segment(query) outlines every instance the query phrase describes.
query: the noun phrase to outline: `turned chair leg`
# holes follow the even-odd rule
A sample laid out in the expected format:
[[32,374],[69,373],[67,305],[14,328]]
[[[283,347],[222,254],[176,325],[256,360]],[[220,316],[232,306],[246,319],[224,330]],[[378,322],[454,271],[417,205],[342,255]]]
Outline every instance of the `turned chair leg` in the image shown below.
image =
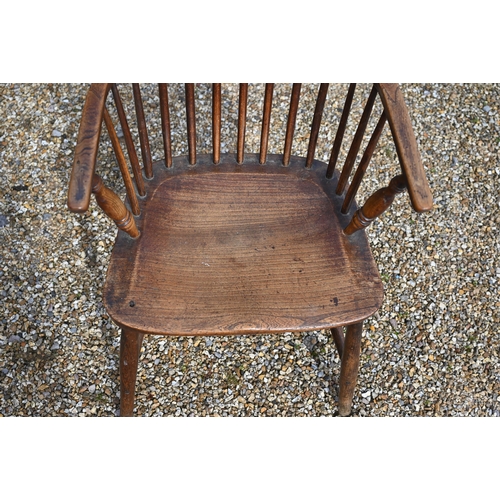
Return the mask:
[[120,416],[125,417],[133,416],[135,390],[138,362],[143,339],[143,334],[137,333],[123,328],[121,334],[120,357]]
[[362,330],[363,322],[351,325],[346,327],[346,333],[341,364],[339,400],[339,412],[340,416],[348,416],[351,412],[352,401],[359,367]]

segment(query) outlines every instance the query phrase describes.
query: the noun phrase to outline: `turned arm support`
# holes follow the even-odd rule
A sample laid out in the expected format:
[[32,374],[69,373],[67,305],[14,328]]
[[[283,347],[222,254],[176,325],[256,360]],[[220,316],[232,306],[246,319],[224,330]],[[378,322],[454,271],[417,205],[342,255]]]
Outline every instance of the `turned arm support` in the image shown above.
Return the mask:
[[92,182],[98,150],[101,128],[106,98],[110,88],[110,84],[92,84],[88,92],[83,110],[82,115],[74,161],[70,180],[67,203],[70,210],[74,212],[85,212],[89,206],[92,186]]
[[97,174],[93,174],[92,181],[92,187],[91,189],[95,196],[96,202],[106,214],[109,217],[115,222],[118,228],[128,233],[132,238],[136,238],[139,236],[139,232],[136,226],[134,218],[131,213],[126,207],[118,195],[104,185],[102,179]]
[[396,195],[403,192],[407,186],[406,180],[404,175],[398,175],[391,180],[389,186],[380,189],[370,196],[362,207],[356,211],[350,223],[344,230],[345,235],[350,235],[361,229],[367,227],[374,219],[378,217],[387,210],[394,200]]
[[422,164],[409,114],[401,91],[398,84],[380,84],[375,84],[383,104],[391,130],[392,134],[403,173],[406,179],[408,191],[413,208],[418,212],[423,212],[432,210],[433,206],[432,194],[429,187],[424,169]]

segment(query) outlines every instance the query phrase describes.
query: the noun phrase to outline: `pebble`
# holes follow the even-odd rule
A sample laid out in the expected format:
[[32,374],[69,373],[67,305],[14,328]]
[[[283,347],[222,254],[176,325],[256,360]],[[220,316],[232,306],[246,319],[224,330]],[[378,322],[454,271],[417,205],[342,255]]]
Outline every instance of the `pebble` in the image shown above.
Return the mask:
[[[498,192],[500,183],[499,152],[500,123],[499,118],[500,84],[405,84],[401,85],[415,129],[421,156],[434,194],[435,210],[418,216],[411,209],[406,193],[399,196],[389,210],[366,230],[385,288],[385,300],[377,313],[365,322],[359,375],[353,403],[354,416],[500,416],[500,381],[498,374],[500,343],[500,266]],[[87,85],[71,84],[0,84],[2,130],[0,153],[4,190],[0,190],[0,408],[1,416],[114,416],[118,414],[120,329],[110,320],[103,305],[102,286],[116,232],[115,227],[93,202],[86,214],[71,214],[65,209],[67,188]],[[146,336],[137,379],[136,414],[143,416],[333,416],[338,410],[338,381],[341,366],[329,331],[314,331],[273,336],[209,337],[202,339]],[[359,192],[360,201],[384,185],[399,172],[396,152],[386,127]],[[328,161],[335,134],[324,125],[337,124],[348,86],[330,86],[318,141],[317,158]],[[305,157],[318,86],[303,84],[300,103],[307,108],[298,113],[293,152]],[[276,83],[268,152],[281,152],[286,123],[290,86]],[[169,88],[174,155],[186,154],[184,86],[173,83]],[[141,84],[154,161],[163,158],[157,87]],[[257,98],[264,93],[264,84],[249,86],[246,150],[259,150],[262,106]],[[235,94],[234,102],[223,109],[222,152],[234,147],[237,118],[237,84],[223,84],[223,92]],[[110,144],[104,132],[97,165],[110,187],[124,194]],[[345,136],[352,137],[371,87],[359,84]],[[211,120],[202,118],[196,123],[200,152],[208,152],[211,146]],[[211,110],[211,86],[202,84],[196,86],[196,109],[201,112]],[[128,116],[135,117],[131,88],[119,86]],[[381,112],[378,100],[368,126],[369,134]],[[338,162],[342,164],[349,148],[343,144]],[[137,138],[137,128],[131,119],[131,132]],[[116,112],[110,107],[114,123],[118,123]]]

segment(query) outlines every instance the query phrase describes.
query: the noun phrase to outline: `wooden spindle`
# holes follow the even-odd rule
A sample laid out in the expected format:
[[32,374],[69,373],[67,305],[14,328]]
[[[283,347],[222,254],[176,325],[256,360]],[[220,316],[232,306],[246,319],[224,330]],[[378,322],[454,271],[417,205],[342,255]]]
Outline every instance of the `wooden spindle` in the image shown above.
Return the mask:
[[138,202],[132,181],[123,152],[111,118],[107,109],[104,107],[104,119],[112,145],[122,176],[126,190],[127,195],[134,215],[139,215],[140,211]]
[[389,186],[380,189],[370,196],[363,206],[357,210],[348,226],[345,228],[344,233],[350,235],[361,229],[366,227],[373,222],[373,220],[387,210],[394,200],[395,196],[405,190],[407,185],[404,175],[398,175],[391,180]]
[[312,124],[307,157],[306,160],[306,168],[310,168],[314,159],[315,152],[319,133],[324,106],[327,95],[329,84],[322,83],[319,90]]
[[247,103],[248,91],[248,85],[249,84],[245,83],[240,84],[239,102],[238,125],[237,152],[237,163],[243,163],[244,159],[245,129],[246,130]]
[[261,136],[260,156],[259,160],[260,164],[265,164],[267,157],[268,144],[270,124],[272,105],[273,92],[274,88],[274,83],[266,83],[265,90],[265,94],[263,110],[263,116]]
[[104,185],[102,180],[99,175],[93,174],[92,191],[94,193],[97,203],[106,214],[109,217],[115,222],[119,229],[124,231],[129,234],[132,238],[137,238],[140,234],[136,226],[134,218],[118,195]]
[[160,104],[161,116],[162,130],[165,160],[166,167],[170,168],[172,165],[171,131],[170,120],[168,97],[168,87],[166,83],[159,83],[159,90]]
[[145,192],[144,183],[140,166],[135,147],[128,123],[121,99],[118,90],[117,85],[113,84],[111,88],[115,104],[122,129],[124,136],[128,154],[132,168],[137,189],[140,196],[144,196]]
[[221,83],[214,83],[212,86],[212,129],[213,151],[213,160],[214,164],[218,164],[220,161],[221,131]]
[[336,328],[332,328],[331,331],[334,341],[336,347],[339,355],[339,358],[342,359],[345,339],[342,327],[338,327]]
[[340,213],[346,214],[349,211],[366,171],[378,142],[386,121],[386,114],[383,112],[374,130],[360,162],[349,187]]
[[329,163],[327,170],[326,177],[329,179],[331,179],[335,170],[336,164],[342,143],[348,119],[356,86],[356,84],[350,84],[348,92],[344,106],[341,118],[334,142]]
[[377,93],[375,86],[373,86],[359,123],[340,176],[336,191],[336,195],[342,195],[344,191],[350,175],[363,138],[371,113]]
[[150,179],[153,177],[152,162],[149,141],[143,107],[139,84],[134,83],[133,86],[133,92],[136,112],[140,142],[143,161],[146,179]]
[[185,83],[186,105],[187,129],[188,134],[188,138],[189,160],[190,165],[196,165],[196,129],[195,108],[194,87],[194,83]]
[[283,160],[283,165],[288,166],[290,162],[291,151],[296,122],[296,118],[299,102],[301,87],[301,83],[294,83],[292,87],[292,91],[286,131],[285,140]]

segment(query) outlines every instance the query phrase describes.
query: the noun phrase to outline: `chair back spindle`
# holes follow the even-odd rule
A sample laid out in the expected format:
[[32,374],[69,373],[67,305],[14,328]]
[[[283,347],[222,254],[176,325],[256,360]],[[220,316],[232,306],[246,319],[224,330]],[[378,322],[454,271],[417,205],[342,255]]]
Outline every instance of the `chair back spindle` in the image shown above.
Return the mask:
[[270,125],[274,84],[272,83],[266,83],[265,90],[265,94],[263,110],[262,130],[261,134],[261,138],[260,155],[259,160],[260,164],[265,164],[266,162],[268,146],[268,142]]
[[134,176],[135,183],[140,197],[145,195],[145,188],[141,170],[136,150],[125,113],[119,92],[116,84],[113,84],[111,88],[115,105],[125,140],[128,154]]
[[385,112],[382,112],[381,116],[375,128],[352,180],[345,197],[341,211],[344,215],[348,212],[355,197],[365,174],[382,132],[386,121],[386,116]]
[[172,158],[171,135],[170,115],[169,111],[168,96],[168,86],[164,83],[160,83],[159,86],[160,108],[162,128],[162,133],[164,150],[165,158],[165,163],[168,169],[172,166]]
[[290,162],[291,151],[296,122],[296,119],[299,102],[301,87],[301,83],[293,83],[292,90],[286,131],[285,140],[283,158],[283,165],[288,166]]
[[127,195],[134,215],[139,215],[140,213],[139,205],[134,188],[133,184],[120,143],[113,124],[112,120],[106,107],[104,109],[104,119],[107,130],[112,143],[112,145],[121,173],[124,183]]
[[316,103],[311,130],[307,156],[306,161],[306,168],[310,168],[314,159],[315,152],[319,133],[324,106],[328,90],[329,84],[323,83],[320,86]]
[[186,108],[187,127],[188,135],[188,139],[189,161],[190,165],[196,165],[196,127],[195,108],[194,87],[194,83],[186,83],[185,86]]
[[[409,116],[398,84],[374,84],[371,90],[358,123],[335,189],[337,195],[343,197],[340,213],[347,214],[352,206],[387,121],[390,126],[403,173],[402,178],[396,177],[389,186],[374,193],[356,213],[344,232],[349,235],[366,226],[389,206],[395,195],[402,191],[407,184],[414,209],[421,212],[432,209],[432,198],[421,163]],[[132,214],[139,216],[141,208],[138,198],[146,195],[145,183],[123,103],[116,84],[94,84],[88,96],[83,121],[88,123],[92,114],[100,115],[107,128],[124,183]],[[101,127],[97,121],[88,126],[89,134],[85,130],[80,132],[68,202],[68,206],[74,211],[81,212],[87,208],[93,181],[96,153],[95,144],[91,155],[86,153],[87,136],[97,137]],[[132,86],[145,178],[149,180],[153,178],[153,164],[140,87],[136,82]],[[333,179],[347,126],[357,85],[350,83],[325,174],[327,179]],[[323,83],[319,85],[305,163],[305,168],[311,168],[315,156],[324,108],[330,84]],[[196,132],[195,83],[186,83],[185,88],[186,119],[189,165],[197,165]],[[264,93],[258,162],[262,165],[267,163],[273,99],[275,84],[266,83]],[[158,84],[165,165],[170,168],[173,163],[172,140],[168,93],[168,84]],[[283,167],[290,164],[301,89],[301,84],[294,83],[291,90],[282,161]],[[214,83],[212,87],[212,130],[213,164],[221,162],[221,83]],[[248,83],[241,83],[239,89],[236,159],[238,164],[244,163],[245,141],[248,99]],[[382,99],[383,111],[374,129],[350,184],[349,180],[369,122],[377,95]],[[122,129],[133,175],[131,175],[111,117],[105,105],[106,99],[110,89]],[[107,188],[101,187],[97,188],[106,213],[122,228],[123,210],[110,209],[118,204],[102,201],[111,199]],[[92,170],[86,167],[93,164]]]
[[244,147],[245,141],[246,121],[247,109],[248,87],[248,83],[241,83],[240,86],[239,101],[238,124],[237,151],[237,163],[241,164],[244,160]]
[[337,130],[326,175],[328,179],[332,178],[334,173],[340,150],[342,144],[349,115],[352,104],[354,93],[356,88],[356,84],[350,84],[348,92],[342,113],[341,119]]
[[133,85],[133,91],[136,114],[138,125],[139,136],[144,167],[146,178],[150,179],[153,177],[152,162],[149,141],[146,123],[144,113],[141,94],[139,84],[135,83]]
[[220,160],[221,132],[221,83],[214,83],[212,86],[212,131],[213,153],[213,160],[214,164],[219,164]]
[[353,140],[343,167],[338,183],[336,191],[337,195],[341,195],[343,194],[354,164],[357,155],[366,129],[377,94],[376,86],[373,86],[359,123]]

